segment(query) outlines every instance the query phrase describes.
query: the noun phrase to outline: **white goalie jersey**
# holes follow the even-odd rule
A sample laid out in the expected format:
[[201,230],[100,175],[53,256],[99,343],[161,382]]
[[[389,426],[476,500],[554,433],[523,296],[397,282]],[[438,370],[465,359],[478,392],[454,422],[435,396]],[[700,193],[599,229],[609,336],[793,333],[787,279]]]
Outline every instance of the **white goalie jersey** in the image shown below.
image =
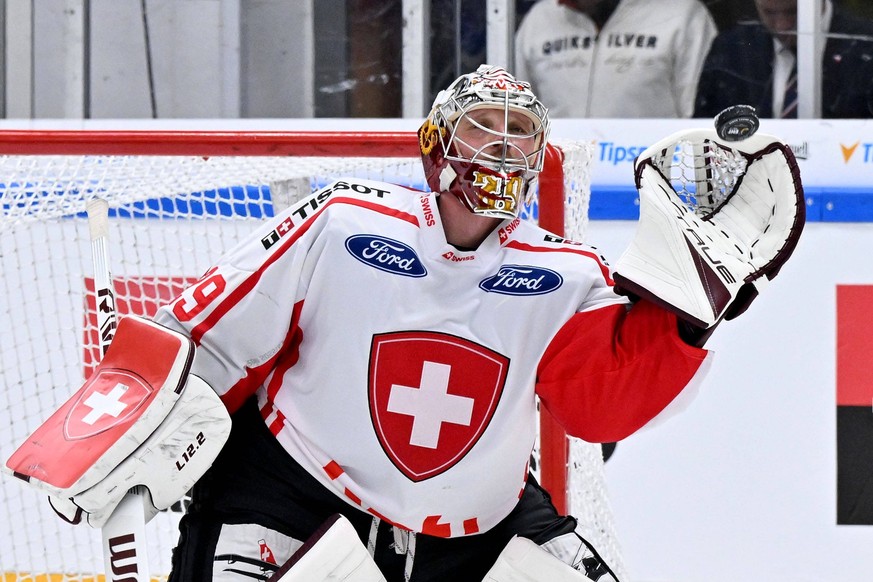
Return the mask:
[[[406,529],[442,537],[470,535],[490,529],[514,508],[524,487],[536,429],[536,395],[558,415],[570,431],[592,440],[616,440],[633,432],[667,405],[694,377],[708,352],[682,344],[675,335],[675,317],[649,304],[627,310],[627,300],[613,292],[609,269],[594,248],[561,239],[521,220],[506,221],[474,252],[447,245],[434,195],[378,182],[348,179],[333,183],[267,223],[158,314],[155,321],[189,335],[198,346],[192,370],[213,386],[231,412],[256,393],[263,418],[284,449],[319,481],[353,506]],[[611,339],[622,326],[629,351],[616,354]]]

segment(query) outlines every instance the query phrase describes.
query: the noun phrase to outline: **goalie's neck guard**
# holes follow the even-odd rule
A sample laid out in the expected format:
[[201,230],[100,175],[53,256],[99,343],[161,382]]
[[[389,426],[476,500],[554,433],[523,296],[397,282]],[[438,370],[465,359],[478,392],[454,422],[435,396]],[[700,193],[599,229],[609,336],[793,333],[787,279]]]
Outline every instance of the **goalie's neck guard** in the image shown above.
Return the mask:
[[[476,72],[462,76],[437,95],[430,113],[418,132],[425,175],[430,188],[438,193],[448,192],[458,197],[469,210],[479,215],[510,219],[517,217],[523,205],[529,202],[537,174],[541,171],[550,127],[547,110],[534,94],[528,83],[517,80],[502,68],[482,65]],[[478,139],[472,140],[469,135],[476,135]]]

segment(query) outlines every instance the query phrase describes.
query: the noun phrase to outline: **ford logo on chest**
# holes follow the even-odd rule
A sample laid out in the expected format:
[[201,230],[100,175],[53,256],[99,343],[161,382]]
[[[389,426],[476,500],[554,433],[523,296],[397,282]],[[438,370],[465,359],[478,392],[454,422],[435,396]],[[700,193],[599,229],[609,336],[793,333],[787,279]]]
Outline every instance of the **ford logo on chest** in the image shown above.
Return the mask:
[[542,267],[518,265],[502,265],[496,274],[481,281],[479,287],[485,291],[508,295],[539,295],[551,292],[559,288],[563,284],[563,279],[559,273]]
[[374,235],[361,234],[349,237],[345,242],[345,246],[349,253],[363,263],[389,273],[412,277],[424,277],[428,272],[413,249],[404,243],[391,239]]

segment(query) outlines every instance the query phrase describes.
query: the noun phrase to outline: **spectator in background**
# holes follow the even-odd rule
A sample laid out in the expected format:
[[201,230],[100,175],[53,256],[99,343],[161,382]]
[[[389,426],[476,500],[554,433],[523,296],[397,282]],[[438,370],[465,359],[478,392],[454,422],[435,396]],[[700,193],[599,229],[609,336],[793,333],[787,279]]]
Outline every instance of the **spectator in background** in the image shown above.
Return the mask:
[[[742,23],[721,33],[713,43],[699,80],[694,117],[711,117],[730,105],[747,104],[756,107],[760,117],[797,117],[796,74],[797,0],[755,0],[760,22]],[[822,69],[822,118],[868,118],[873,116],[873,23],[848,14],[829,0],[823,0],[822,26],[828,36],[824,47]]]
[[536,93],[551,105],[550,113],[555,117],[630,118],[675,118],[690,117],[693,110],[696,85],[706,53],[717,32],[715,23],[707,8],[698,0],[539,0],[524,17],[516,34],[515,72],[519,78],[527,78]]

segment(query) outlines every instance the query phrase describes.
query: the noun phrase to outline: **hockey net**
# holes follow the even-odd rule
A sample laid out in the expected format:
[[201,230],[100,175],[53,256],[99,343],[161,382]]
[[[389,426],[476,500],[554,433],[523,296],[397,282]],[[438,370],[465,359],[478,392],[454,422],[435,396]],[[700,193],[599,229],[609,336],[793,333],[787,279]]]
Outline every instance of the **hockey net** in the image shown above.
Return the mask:
[[[110,202],[109,255],[119,314],[151,315],[203,272],[226,250],[264,220],[314,189],[342,176],[376,179],[426,189],[414,133],[0,131],[0,325],[5,339],[0,345],[0,459],[4,464],[16,447],[77,389],[99,358],[91,252],[85,207],[88,200],[97,196]],[[63,523],[51,510],[44,497],[6,474],[0,481],[0,581],[97,580],[103,566],[99,530]],[[606,493],[601,447],[567,439],[546,414],[534,466],[559,508],[577,516],[586,536],[622,575],[624,569]],[[590,190],[591,143],[556,141],[564,160],[552,157],[540,180],[540,194],[524,215],[565,237],[584,241]],[[147,526],[151,570],[156,579],[165,579],[184,500],[171,510],[158,515]]]

